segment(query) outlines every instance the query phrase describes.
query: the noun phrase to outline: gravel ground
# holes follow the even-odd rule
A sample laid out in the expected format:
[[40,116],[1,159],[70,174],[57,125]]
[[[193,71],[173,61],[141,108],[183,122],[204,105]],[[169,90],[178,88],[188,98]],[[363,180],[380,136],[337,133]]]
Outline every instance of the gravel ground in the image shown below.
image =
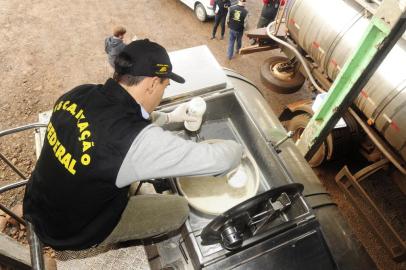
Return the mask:
[[[38,0],[17,1],[0,0],[0,33],[2,37],[0,44],[0,71],[3,76],[0,82],[0,130],[2,130],[36,121],[39,113],[50,109],[57,98],[63,93],[80,84],[87,83],[102,83],[108,78],[109,70],[104,51],[104,39],[115,25],[124,25],[127,29],[127,41],[135,34],[140,38],[148,38],[161,44],[171,51],[206,44],[213,53],[221,65],[235,70],[244,75],[258,86],[275,112],[280,112],[284,104],[300,98],[301,94],[279,96],[267,90],[260,82],[259,73],[260,63],[272,53],[266,52],[237,57],[231,61],[226,60],[227,33],[225,40],[209,40],[213,22],[200,23],[194,16],[192,11],[177,0],[152,0],[122,1],[104,0],[100,1],[90,0],[86,1]],[[319,170],[318,174],[333,198],[338,204],[339,208],[371,255],[381,269],[405,269],[405,265],[394,263],[377,238],[372,234],[363,220],[338,188],[333,179],[335,174],[341,167],[331,165],[325,170]],[[35,163],[34,139],[30,131],[2,138],[0,144],[0,151],[26,175],[30,173]],[[21,202],[23,192],[21,188],[0,196],[0,202],[11,207]],[[0,160],[0,186],[21,179]],[[255,27],[261,5],[261,0],[248,1],[247,7],[250,13],[249,22],[250,27]],[[243,44],[247,44],[247,40],[244,36]]]

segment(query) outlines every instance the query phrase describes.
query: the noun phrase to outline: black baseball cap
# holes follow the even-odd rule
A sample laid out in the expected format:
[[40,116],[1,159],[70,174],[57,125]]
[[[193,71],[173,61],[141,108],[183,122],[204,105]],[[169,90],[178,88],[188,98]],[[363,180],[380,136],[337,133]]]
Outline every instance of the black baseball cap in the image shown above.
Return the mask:
[[164,47],[154,42],[152,42],[147,39],[133,41],[128,44],[119,55],[115,62],[115,71],[119,74],[129,74],[135,76],[142,76],[168,78],[182,84],[185,82],[184,78],[172,72],[172,65],[168,54]]

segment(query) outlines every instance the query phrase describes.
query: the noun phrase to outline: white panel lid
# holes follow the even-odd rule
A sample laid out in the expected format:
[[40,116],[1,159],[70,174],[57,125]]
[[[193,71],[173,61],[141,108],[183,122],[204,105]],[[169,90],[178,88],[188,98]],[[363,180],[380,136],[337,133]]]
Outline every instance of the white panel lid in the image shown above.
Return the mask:
[[174,72],[184,78],[186,82],[184,84],[180,84],[171,80],[170,84],[165,91],[163,99],[170,99],[186,95],[190,95],[195,92],[199,94],[215,90],[221,89],[225,87],[227,78],[222,68],[206,45],[194,47],[180,50],[169,53]]

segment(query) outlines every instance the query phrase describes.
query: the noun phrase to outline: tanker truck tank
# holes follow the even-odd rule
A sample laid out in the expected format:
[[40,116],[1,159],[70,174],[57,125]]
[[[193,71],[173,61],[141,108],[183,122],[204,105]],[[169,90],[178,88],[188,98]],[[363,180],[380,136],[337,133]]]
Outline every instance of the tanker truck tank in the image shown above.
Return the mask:
[[[365,16],[365,11],[353,1],[331,0],[291,0],[286,7],[286,22],[290,37],[314,60],[320,70],[332,81],[336,78],[338,74],[366,31],[369,21]],[[374,126],[377,130],[401,157],[405,161],[406,155],[406,70],[403,66],[406,62],[406,43],[405,39],[400,39],[370,80],[354,103],[365,116],[369,124]]]

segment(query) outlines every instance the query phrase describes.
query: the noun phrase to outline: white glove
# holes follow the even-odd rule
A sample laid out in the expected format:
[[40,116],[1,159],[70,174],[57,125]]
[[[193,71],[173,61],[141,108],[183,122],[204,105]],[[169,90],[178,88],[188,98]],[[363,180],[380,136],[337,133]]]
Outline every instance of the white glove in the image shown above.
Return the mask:
[[188,107],[188,103],[183,103],[185,104],[180,105],[175,109],[171,112],[167,114],[168,119],[168,123],[182,122],[187,121],[191,122],[195,122],[199,120],[199,118],[195,116],[188,115],[187,112]]

